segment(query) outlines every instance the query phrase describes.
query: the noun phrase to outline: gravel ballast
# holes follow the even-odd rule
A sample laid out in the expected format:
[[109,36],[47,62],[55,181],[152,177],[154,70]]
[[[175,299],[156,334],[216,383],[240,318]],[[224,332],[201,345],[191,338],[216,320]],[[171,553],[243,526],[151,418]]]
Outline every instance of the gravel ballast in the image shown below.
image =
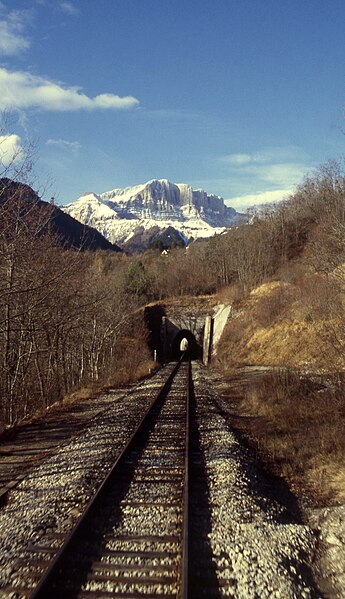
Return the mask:
[[263,488],[254,459],[240,443],[215,403],[216,395],[207,372],[200,364],[193,363],[193,372],[200,437],[207,472],[211,517],[210,541],[216,566],[216,573],[223,596],[247,599],[256,598],[313,598],[321,596],[312,581],[309,567],[314,557],[316,538],[311,528],[302,524],[290,522],[286,509],[262,492]]
[[[316,538],[311,528],[294,521],[285,508],[272,498],[262,482],[253,456],[243,447],[218,408],[216,392],[207,370],[201,364],[194,362],[193,373],[200,444],[204,460],[209,502],[210,529],[208,536],[220,596],[248,599],[267,598],[296,599],[321,597],[314,585],[310,572],[310,565],[314,557]],[[84,432],[32,471],[30,475],[8,494],[8,502],[0,511],[0,597],[13,597],[6,588],[24,584],[26,579],[25,559],[30,557],[30,545],[44,545],[55,532],[67,533],[76,521],[97,486],[124,445],[133,429],[167,375],[167,369],[163,369],[151,379],[134,389],[128,397],[115,399],[113,406]],[[157,514],[166,520],[167,534],[176,517],[176,512],[157,508]],[[134,529],[137,533],[135,508],[132,508]],[[133,500],[141,496],[133,486]],[[151,532],[151,518],[147,525]],[[18,566],[18,557],[22,565]]]

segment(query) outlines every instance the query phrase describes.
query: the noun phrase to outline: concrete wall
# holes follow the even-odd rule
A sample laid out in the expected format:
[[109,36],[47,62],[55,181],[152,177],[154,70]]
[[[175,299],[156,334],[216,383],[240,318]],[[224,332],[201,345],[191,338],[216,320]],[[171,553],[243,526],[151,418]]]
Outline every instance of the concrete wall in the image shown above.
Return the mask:
[[232,312],[232,307],[228,305],[221,304],[216,307],[215,312],[213,318],[213,326],[212,351],[211,349],[212,355],[215,355],[217,351],[217,346],[227,322],[229,317]]

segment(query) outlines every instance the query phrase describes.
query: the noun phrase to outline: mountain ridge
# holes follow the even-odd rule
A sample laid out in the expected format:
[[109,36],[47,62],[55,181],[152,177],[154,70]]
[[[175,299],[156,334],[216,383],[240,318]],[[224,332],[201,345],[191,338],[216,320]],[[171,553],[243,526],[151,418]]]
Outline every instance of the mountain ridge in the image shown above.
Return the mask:
[[[153,179],[145,183],[125,188],[117,188],[100,194],[89,192],[62,208],[69,214],[81,222],[95,228],[110,241],[126,250],[131,249],[131,238],[135,239],[136,250],[148,248],[150,241],[150,229],[157,239],[157,227],[163,232],[171,226],[186,244],[194,239],[210,237],[217,233],[221,233],[229,227],[237,225],[247,220],[246,215],[238,213],[233,208],[226,206],[222,197],[207,193],[201,189],[195,190],[187,184],[175,184],[166,179]],[[140,237],[141,233],[143,238],[140,244]]]
[[[71,249],[95,251],[100,250],[120,252],[120,248],[106,239],[95,229],[78,221],[58,207],[43,200],[39,196],[29,185],[11,180],[7,178],[0,178],[0,208],[6,205],[8,201],[14,202],[19,207],[19,212],[23,217],[28,211],[28,206],[33,206],[35,211],[34,213],[37,219],[41,219],[43,224],[41,234],[51,233],[62,247]],[[0,231],[5,224],[1,221],[3,216],[0,209]],[[16,225],[14,219],[13,227]]]

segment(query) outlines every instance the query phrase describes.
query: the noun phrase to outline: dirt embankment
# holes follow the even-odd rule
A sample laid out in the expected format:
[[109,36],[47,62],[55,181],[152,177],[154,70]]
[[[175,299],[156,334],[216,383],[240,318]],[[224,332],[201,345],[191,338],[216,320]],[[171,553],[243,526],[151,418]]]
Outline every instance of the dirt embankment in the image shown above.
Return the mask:
[[243,365],[268,365],[276,367],[290,367],[322,371],[341,369],[345,367],[345,357],[340,350],[345,344],[342,319],[344,298],[332,295],[332,286],[325,287],[324,280],[316,276],[310,276],[293,283],[278,281],[262,284],[237,303],[237,310],[227,324],[218,347],[217,362],[224,370]]

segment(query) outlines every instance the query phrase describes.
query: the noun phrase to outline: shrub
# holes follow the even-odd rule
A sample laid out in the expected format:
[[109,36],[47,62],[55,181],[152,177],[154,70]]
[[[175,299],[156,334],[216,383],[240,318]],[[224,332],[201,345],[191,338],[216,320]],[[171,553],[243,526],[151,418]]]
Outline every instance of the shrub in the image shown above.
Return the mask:
[[218,291],[217,295],[219,302],[232,305],[234,308],[238,308],[246,297],[248,297],[248,293],[245,289],[243,285],[239,283],[234,283],[234,284],[224,287]]

